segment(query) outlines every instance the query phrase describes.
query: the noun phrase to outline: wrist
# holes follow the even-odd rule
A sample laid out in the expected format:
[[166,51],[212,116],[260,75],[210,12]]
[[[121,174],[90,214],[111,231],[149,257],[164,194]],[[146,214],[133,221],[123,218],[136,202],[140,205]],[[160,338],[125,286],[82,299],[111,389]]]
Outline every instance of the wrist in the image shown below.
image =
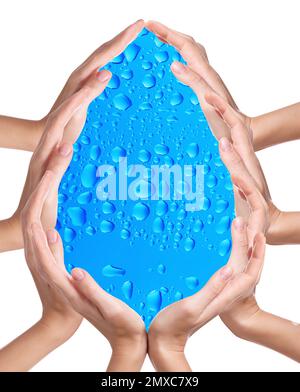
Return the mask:
[[49,339],[53,344],[58,346],[62,344],[71,338],[80,326],[82,319],[82,317],[78,315],[72,316],[65,316],[54,313],[44,313],[42,317],[38,323],[39,327],[46,332]]
[[156,371],[163,372],[190,372],[191,369],[185,356],[184,347],[176,347],[170,348],[170,346],[157,343],[155,344],[150,340],[148,350],[149,357]]
[[119,371],[124,372],[135,372],[140,371],[144,362],[147,352],[147,345],[146,336],[144,336],[139,339],[122,339],[113,343],[112,348],[112,353],[110,361],[107,370],[109,372],[115,372]]
[[0,222],[1,227],[0,230],[0,252],[9,251],[23,248],[23,237],[21,227],[20,219],[17,215],[13,215],[12,217],[4,220]]
[[231,331],[234,335],[240,338],[245,340],[249,340],[249,338],[257,328],[258,321],[260,316],[263,312],[258,306],[254,296],[244,300],[237,304],[227,311],[221,314],[220,317],[224,323]]

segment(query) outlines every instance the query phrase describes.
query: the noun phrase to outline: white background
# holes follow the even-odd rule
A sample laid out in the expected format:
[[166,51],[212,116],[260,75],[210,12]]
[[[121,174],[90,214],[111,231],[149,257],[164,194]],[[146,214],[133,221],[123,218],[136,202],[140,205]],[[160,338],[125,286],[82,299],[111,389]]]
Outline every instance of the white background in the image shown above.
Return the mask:
[[[250,115],[257,115],[299,101],[300,81],[299,75],[300,63],[299,39],[300,35],[300,5],[298,0],[250,0],[220,0],[168,1],[164,0],[98,1],[12,0],[0,3],[0,114],[36,119],[46,114],[71,71],[87,57],[96,47],[116,34],[127,25],[139,18],[160,20],[178,30],[193,36],[206,47],[211,62],[224,79],[242,111]],[[217,318],[199,331],[190,341],[187,348],[187,356],[194,370],[201,371],[299,371],[299,365],[287,358],[261,347],[236,339]],[[32,279],[26,267],[22,251],[0,254],[0,346],[4,345],[31,326],[40,317],[41,308]],[[260,304],[264,309],[295,321],[300,321],[300,246],[283,246],[279,247],[268,247],[265,268],[257,296]],[[94,371],[105,370],[110,354],[109,344],[90,324],[84,323],[78,332],[70,341],[50,355],[35,367],[35,371]],[[281,209],[300,209],[299,154],[300,142],[294,142],[264,151],[259,154],[275,201]],[[17,205],[30,157],[30,153],[0,149],[0,219],[12,214]],[[143,369],[152,370],[151,363],[147,360]]]

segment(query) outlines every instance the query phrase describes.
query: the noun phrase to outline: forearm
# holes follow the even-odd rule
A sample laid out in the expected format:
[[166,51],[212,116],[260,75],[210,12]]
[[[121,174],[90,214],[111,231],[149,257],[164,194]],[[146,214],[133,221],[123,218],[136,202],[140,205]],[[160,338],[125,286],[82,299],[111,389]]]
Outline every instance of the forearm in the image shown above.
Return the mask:
[[31,151],[35,151],[34,150],[40,138],[42,131],[43,126],[42,121],[27,120],[3,116],[0,116],[0,147]]
[[0,253],[2,252],[14,250],[19,249],[23,247],[23,238],[22,234],[21,227],[19,220],[14,218],[4,220],[0,221]]
[[19,337],[5,347],[0,352],[0,372],[21,372],[28,371],[48,354],[62,344],[65,341],[60,338],[55,330],[50,328],[41,321],[40,321]]
[[272,245],[296,244],[300,244],[300,212],[280,212],[280,213],[272,225],[268,234],[268,243]]
[[236,335],[243,339],[259,344],[278,352],[296,361],[300,362],[300,326],[292,322],[263,311],[257,312],[257,314],[247,326],[244,325],[239,331],[236,331]]
[[156,371],[161,372],[191,372],[192,370],[187,360],[183,351],[171,351],[164,348],[158,345],[158,346],[150,348],[149,353],[150,359]]
[[251,127],[253,131],[254,141],[254,146],[256,151],[278,144],[299,139],[300,137],[300,102],[295,104],[257,117],[251,118]]
[[141,339],[131,340],[121,339],[121,341],[115,342],[112,348],[112,353],[110,361],[106,372],[136,372],[140,371],[144,362],[147,352],[146,342],[146,338],[142,335]]

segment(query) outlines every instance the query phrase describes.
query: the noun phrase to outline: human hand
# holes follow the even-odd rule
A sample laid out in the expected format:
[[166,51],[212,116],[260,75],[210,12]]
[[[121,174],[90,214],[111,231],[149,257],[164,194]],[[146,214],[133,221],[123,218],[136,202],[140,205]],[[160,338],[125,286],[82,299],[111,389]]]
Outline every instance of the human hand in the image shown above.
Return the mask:
[[[169,306],[158,314],[150,326],[148,338],[149,355],[155,367],[161,371],[170,371],[190,370],[184,356],[184,348],[188,338],[211,319],[221,313],[237,299],[248,297],[260,275],[263,263],[265,243],[264,231],[266,217],[263,199],[256,187],[243,162],[228,140],[224,138],[220,140],[220,150],[221,156],[231,175],[234,185],[242,192],[248,203],[252,212],[247,225],[241,217],[236,218],[232,225],[232,237],[233,243],[231,256],[227,266],[216,273],[201,291],[194,295]],[[248,240],[254,236],[252,243]]]
[[112,357],[108,369],[110,371],[131,371],[140,369],[147,353],[147,339],[144,324],[139,315],[121,301],[113,297],[100,287],[97,284],[87,272],[79,268],[73,269],[71,277],[67,272],[64,266],[61,240],[58,233],[52,229],[45,233],[41,221],[41,214],[49,195],[49,190],[57,186],[57,182],[52,171],[47,171],[37,188],[30,198],[27,204],[26,226],[25,233],[26,237],[25,248],[27,253],[34,259],[33,263],[43,278],[43,286],[53,293],[59,293],[63,301],[88,320],[107,338],[112,348]]

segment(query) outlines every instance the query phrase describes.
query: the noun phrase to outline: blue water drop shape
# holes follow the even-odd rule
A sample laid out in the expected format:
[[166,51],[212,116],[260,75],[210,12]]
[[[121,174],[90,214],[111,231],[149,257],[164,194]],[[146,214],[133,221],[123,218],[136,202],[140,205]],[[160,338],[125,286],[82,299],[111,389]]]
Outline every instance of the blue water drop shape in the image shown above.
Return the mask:
[[125,49],[124,54],[126,59],[129,63],[135,60],[138,54],[141,49],[140,46],[139,46],[134,43],[132,43]]
[[194,290],[199,286],[199,282],[198,278],[194,277],[195,276],[191,276],[186,278],[185,279],[185,283],[188,288],[192,290]]
[[90,152],[90,158],[95,161],[98,160],[101,154],[101,150],[99,146],[97,145],[95,145],[91,147]]
[[117,94],[113,99],[113,103],[116,109],[123,111],[127,110],[132,104],[132,102],[128,96],[124,94],[120,93],[121,94]]
[[174,299],[175,301],[179,301],[179,300],[183,299],[183,293],[179,291],[176,291],[174,295]]
[[67,244],[68,243],[69,243],[73,241],[76,236],[76,231],[69,227],[65,227],[63,234],[63,238]]
[[125,240],[129,238],[130,238],[131,233],[130,232],[130,231],[126,229],[122,229],[120,233],[121,238]]
[[220,256],[224,257],[227,253],[228,254],[231,248],[231,241],[229,239],[225,239],[219,244],[219,248],[218,252]]
[[187,153],[189,157],[193,159],[196,158],[199,153],[199,147],[197,143],[191,143],[187,146],[186,150],[186,154]]
[[158,264],[157,271],[158,273],[162,275],[166,273],[166,266],[164,264],[160,264],[159,266]]
[[177,106],[181,104],[183,102],[184,98],[182,94],[180,93],[174,93],[171,98],[170,103],[173,106]]
[[227,209],[229,205],[228,201],[221,199],[216,202],[216,207],[215,209],[216,213],[222,213]]
[[115,205],[111,202],[105,201],[107,202],[104,202],[102,206],[102,210],[104,214],[113,214],[116,210],[116,209]]
[[111,151],[111,155],[113,162],[118,163],[119,163],[120,159],[125,158],[127,154],[125,149],[119,146],[117,146]]
[[217,185],[218,181],[216,176],[214,175],[209,175],[206,181],[206,183],[208,187],[209,188],[213,188]]
[[83,208],[79,207],[69,207],[67,211],[68,214],[71,219],[73,225],[78,227],[83,226],[86,222],[87,217],[86,216],[86,212]]
[[134,74],[133,73],[131,70],[127,69],[128,70],[123,70],[121,73],[121,77],[126,80],[128,80],[132,79]]
[[149,162],[149,161],[151,158],[151,153],[148,151],[144,149],[140,150],[138,154],[138,158],[140,162],[145,163]]
[[84,205],[90,203],[92,200],[93,196],[91,192],[85,192],[81,193],[77,198],[77,202],[81,205]]
[[112,76],[107,86],[109,88],[114,89],[118,89],[120,85],[120,80],[118,76],[116,75],[112,75]]
[[163,232],[165,228],[165,225],[163,219],[159,217],[158,217],[154,219],[153,224],[153,232],[158,234]]
[[226,231],[230,229],[231,220],[229,216],[223,216],[219,221],[216,226],[216,233],[220,234],[224,234]]
[[184,247],[185,251],[189,252],[193,250],[195,246],[195,240],[189,237],[185,239],[184,243]]
[[161,200],[160,199],[157,203],[156,208],[156,215],[158,215],[160,217],[164,216],[168,211],[168,205],[165,201]]
[[154,56],[156,60],[160,63],[166,62],[169,58],[168,52],[166,51],[160,51],[158,52],[154,55]]
[[126,274],[126,270],[122,268],[111,265],[107,265],[102,269],[102,273],[105,277],[112,278],[117,277],[121,277],[125,275]]
[[154,148],[154,152],[158,155],[159,155],[163,156],[168,154],[169,152],[169,147],[163,144],[156,144]]
[[160,310],[162,303],[162,299],[161,292],[158,290],[153,290],[149,292],[146,298],[146,303],[148,311],[156,314]]
[[81,182],[84,187],[89,188],[93,187],[96,184],[97,178],[96,176],[97,168],[95,165],[91,164],[87,164],[84,168],[81,174]]
[[102,233],[110,233],[114,230],[115,226],[113,222],[107,220],[103,220],[100,225],[100,229]]
[[121,64],[123,61],[125,57],[123,53],[121,53],[121,54],[115,57],[112,61],[112,63],[117,64]]
[[156,84],[156,79],[153,75],[149,74],[146,74],[144,77],[143,82],[142,82],[145,88],[149,88],[147,89],[153,88]]
[[123,283],[122,287],[122,291],[124,295],[124,297],[128,300],[130,300],[132,298],[133,292],[133,283],[131,281],[127,281]]
[[132,215],[137,221],[143,221],[149,216],[150,212],[150,211],[149,207],[145,204],[141,202],[139,202],[135,204],[133,208]]
[[152,62],[148,61],[143,61],[142,64],[142,68],[146,70],[150,70],[151,69],[153,65]]
[[198,233],[202,231],[204,227],[204,225],[202,221],[203,220],[198,219],[194,224],[193,227],[193,231],[196,233]]
[[91,236],[95,235],[96,233],[96,229],[92,226],[88,226],[86,229],[86,233]]

